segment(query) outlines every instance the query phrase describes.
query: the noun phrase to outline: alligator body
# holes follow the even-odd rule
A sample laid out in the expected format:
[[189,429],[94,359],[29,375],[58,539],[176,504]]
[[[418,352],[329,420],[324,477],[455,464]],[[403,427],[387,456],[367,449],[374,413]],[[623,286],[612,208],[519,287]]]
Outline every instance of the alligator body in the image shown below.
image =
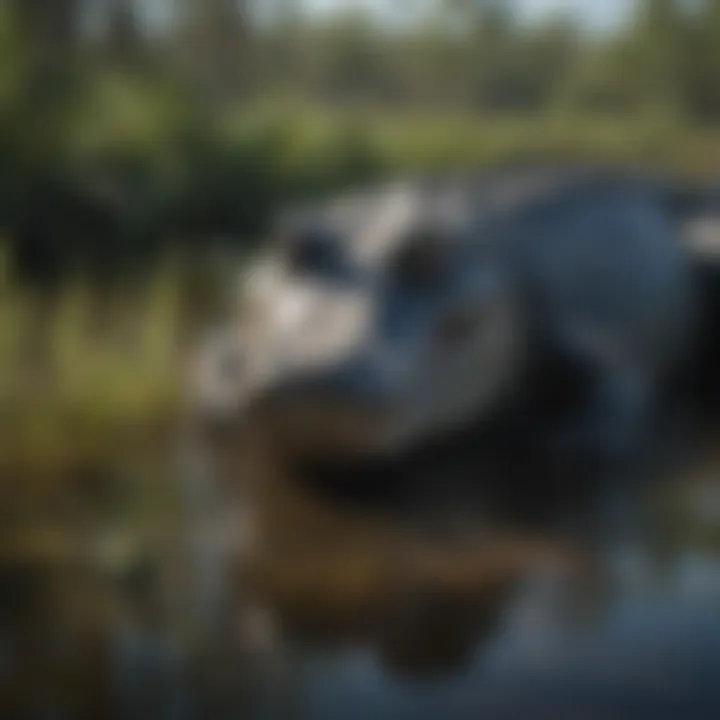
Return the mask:
[[569,452],[582,452],[600,467],[628,458],[642,441],[664,389],[685,361],[696,327],[695,285],[690,253],[682,238],[682,218],[703,204],[644,174],[596,167],[513,166],[476,174],[415,179],[386,185],[305,208],[280,219],[275,236],[242,278],[235,320],[202,352],[196,389],[203,415],[217,423],[251,416],[268,428],[282,449],[293,457],[376,458],[393,456],[497,415],[527,389],[530,377],[543,384],[541,367],[563,368],[559,374],[583,379],[581,397],[548,432],[548,442]]

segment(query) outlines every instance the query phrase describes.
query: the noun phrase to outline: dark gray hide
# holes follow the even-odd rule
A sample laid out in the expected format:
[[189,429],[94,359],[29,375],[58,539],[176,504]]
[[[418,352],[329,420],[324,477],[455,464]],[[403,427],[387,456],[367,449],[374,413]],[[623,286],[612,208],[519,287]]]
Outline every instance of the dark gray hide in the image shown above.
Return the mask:
[[628,456],[639,444],[663,386],[681,362],[693,324],[692,284],[688,261],[668,194],[661,184],[639,175],[603,169],[517,166],[471,176],[442,177],[395,183],[305,210],[283,220],[274,243],[252,264],[241,285],[238,319],[201,357],[198,396],[204,416],[225,421],[244,415],[265,424],[281,446],[302,455],[354,457],[392,455],[492,415],[513,397],[540,361],[582,371],[587,392],[551,442],[609,461]]

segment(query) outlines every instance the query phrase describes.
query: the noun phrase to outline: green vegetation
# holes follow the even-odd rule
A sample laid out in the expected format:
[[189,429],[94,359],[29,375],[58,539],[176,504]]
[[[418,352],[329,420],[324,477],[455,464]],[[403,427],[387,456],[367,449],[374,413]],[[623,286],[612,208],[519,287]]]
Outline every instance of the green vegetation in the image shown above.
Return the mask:
[[[66,276],[49,292],[21,281],[12,267],[10,244],[0,289],[0,473],[60,479],[88,466],[111,467],[138,443],[145,444],[171,433],[180,396],[187,343],[204,312],[214,305],[219,284],[207,281],[199,288],[183,276],[182,264],[161,260],[151,264],[141,277],[122,276],[109,291],[86,267]],[[287,198],[405,169],[484,164],[514,158],[545,155],[636,162],[674,168],[685,174],[711,175],[720,164],[720,131],[692,132],[679,124],[588,120],[582,123],[558,116],[540,120],[482,120],[458,114],[408,117],[398,113],[356,115],[351,119],[344,113],[299,108],[291,121],[276,107],[259,108],[232,121],[229,114],[217,129],[225,169],[232,177],[218,184],[193,178],[199,195],[172,210],[166,207],[168,221],[180,237],[203,242],[201,207],[209,203],[217,213],[253,214]],[[147,184],[165,193],[162,182],[173,183],[172,171],[163,176],[160,164],[152,164]],[[107,236],[91,234],[88,240],[108,253]],[[85,240],[72,235],[81,259],[87,259]],[[77,135],[89,143],[92,135],[82,132]],[[146,200],[153,195],[144,190],[137,197]],[[147,187],[128,181],[128,189]],[[133,141],[141,145],[143,132]],[[184,222],[187,235],[179,235]],[[179,159],[168,152],[168,161]]]
[[326,19],[303,14],[293,1],[278,3],[276,17],[259,18],[259,2],[229,3],[217,0],[177,3],[166,24],[148,33],[132,2],[108,2],[109,16],[88,18],[75,0],[33,3],[11,0],[0,7],[0,227],[7,256],[0,286],[0,473],[80,467],[123,454],[128,437],[169,425],[179,400],[186,344],[201,315],[213,305],[212,281],[199,290],[187,273],[217,245],[251,251],[276,207],[292,200],[407,171],[488,164],[510,159],[549,156],[628,162],[673,169],[684,175],[714,176],[720,164],[720,44],[719,1],[688,4],[668,0],[641,0],[633,21],[609,33],[590,34],[564,16],[537,23],[522,22],[505,0],[418,3],[398,29],[354,10]]
[[392,28],[359,11],[339,11],[329,19],[303,13],[298,3],[286,0],[268,17],[268,3],[207,0],[168,4],[166,23],[148,33],[133,1],[117,0],[89,19],[75,0],[33,4],[12,0],[0,9],[0,229],[11,243],[21,269],[42,276],[83,266],[91,273],[145,268],[173,246],[204,252],[211,243],[243,244],[261,235],[275,207],[288,200],[410,169],[487,163],[507,158],[546,155],[638,162],[704,175],[714,174],[718,158],[720,2],[713,0],[692,4],[671,0],[638,0],[633,20],[609,33],[589,33],[564,15],[529,24],[513,12],[513,2],[490,0],[410,4],[402,25]]
[[0,475],[40,470],[63,475],[74,466],[81,467],[117,451],[117,442],[138,432],[170,421],[178,400],[181,354],[179,280],[171,271],[160,273],[150,286],[135,288],[132,293],[119,291],[99,297],[87,282],[77,279],[68,280],[52,299],[17,285],[6,270],[0,288]]

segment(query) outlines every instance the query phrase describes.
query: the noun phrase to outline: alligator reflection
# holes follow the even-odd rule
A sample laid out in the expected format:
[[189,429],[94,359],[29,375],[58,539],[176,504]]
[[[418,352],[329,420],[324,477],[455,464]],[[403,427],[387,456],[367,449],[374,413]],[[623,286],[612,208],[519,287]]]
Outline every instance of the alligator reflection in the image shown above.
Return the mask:
[[[718,464],[702,460],[697,483],[685,468],[681,484],[674,480],[654,487],[655,532],[639,537],[636,545],[595,556],[577,540],[570,543],[548,521],[557,518],[557,504],[539,492],[520,494],[516,484],[499,505],[482,488],[498,487],[469,457],[458,455],[456,463],[442,462],[435,469],[425,459],[409,473],[414,485],[392,485],[399,493],[375,491],[358,498],[357,484],[349,491],[331,493],[278,476],[263,483],[258,499],[259,543],[248,567],[245,587],[271,608],[287,651],[293,656],[299,674],[304,718],[381,717],[598,717],[674,716],[681,710],[713,718],[720,709],[720,694],[713,690],[711,669],[720,659],[720,625],[711,608],[720,597],[720,567],[707,552],[713,532],[700,537],[700,527],[711,528],[718,518],[700,520],[688,499],[702,491],[720,499],[709,478]],[[515,470],[533,471],[532,457],[526,454]],[[577,494],[561,511],[576,512],[580,498]],[[515,515],[509,497],[518,499]],[[699,507],[710,510],[707,498]]]
[[[630,551],[596,561],[579,541],[568,542],[549,525],[543,493],[506,493],[520,500],[521,514],[499,513],[484,490],[497,485],[471,454],[433,465],[423,458],[396,492],[330,494],[287,475],[258,438],[247,435],[224,442],[214,451],[217,506],[190,518],[204,543],[197,567],[183,554],[188,538],[195,537],[182,522],[158,529],[157,551],[118,578],[89,551],[87,537],[66,550],[54,544],[56,560],[3,562],[0,578],[0,708],[3,717],[128,718],[382,718],[675,717],[681,713],[700,718],[720,716],[720,694],[714,690],[720,654],[720,565],[712,554],[718,546],[720,487],[713,480],[718,458],[702,459],[653,493],[660,532],[642,537]],[[213,598],[212,588],[220,588],[220,602],[210,602],[210,624],[200,624],[198,608]],[[229,545],[229,564],[213,564]],[[530,454],[519,466],[534,470]]]

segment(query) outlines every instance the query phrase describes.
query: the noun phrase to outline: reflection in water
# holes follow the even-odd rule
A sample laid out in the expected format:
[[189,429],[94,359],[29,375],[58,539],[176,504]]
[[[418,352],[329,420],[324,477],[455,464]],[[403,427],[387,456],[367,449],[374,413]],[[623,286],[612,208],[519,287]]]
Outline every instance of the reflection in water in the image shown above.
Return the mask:
[[280,479],[265,485],[258,516],[264,532],[245,584],[272,608],[301,680],[301,715],[308,718],[565,717],[674,717],[682,711],[696,717],[715,717],[720,707],[720,696],[714,690],[713,668],[720,662],[720,622],[713,611],[720,596],[720,568],[699,528],[713,529],[707,502],[693,503],[696,492],[707,492],[714,465],[700,464],[697,483],[686,469],[681,480],[656,489],[657,529],[629,547],[606,546],[601,561],[566,543],[547,526],[507,525],[507,518],[472,514],[482,504],[446,484],[447,493],[433,493],[422,502],[431,506],[434,524],[428,524],[428,506],[371,503],[369,507],[340,506],[312,491]]
[[127,553],[130,563],[111,562],[114,553],[93,546],[90,532],[63,552],[51,541],[58,557],[42,566],[45,549],[14,552],[15,564],[4,560],[0,577],[0,710],[7,717],[127,718],[379,718],[678,717],[719,717],[720,694],[713,689],[720,656],[720,564],[714,552],[720,537],[714,506],[716,461],[704,462],[655,492],[660,531],[629,548],[603,548],[602,561],[541,522],[516,521],[490,511],[474,464],[443,464],[434,484],[418,482],[416,494],[405,485],[401,498],[376,495],[362,503],[344,503],[281,473],[258,438],[248,436],[246,447],[236,438],[214,450],[213,492],[178,505],[166,518],[151,514],[145,554]]

